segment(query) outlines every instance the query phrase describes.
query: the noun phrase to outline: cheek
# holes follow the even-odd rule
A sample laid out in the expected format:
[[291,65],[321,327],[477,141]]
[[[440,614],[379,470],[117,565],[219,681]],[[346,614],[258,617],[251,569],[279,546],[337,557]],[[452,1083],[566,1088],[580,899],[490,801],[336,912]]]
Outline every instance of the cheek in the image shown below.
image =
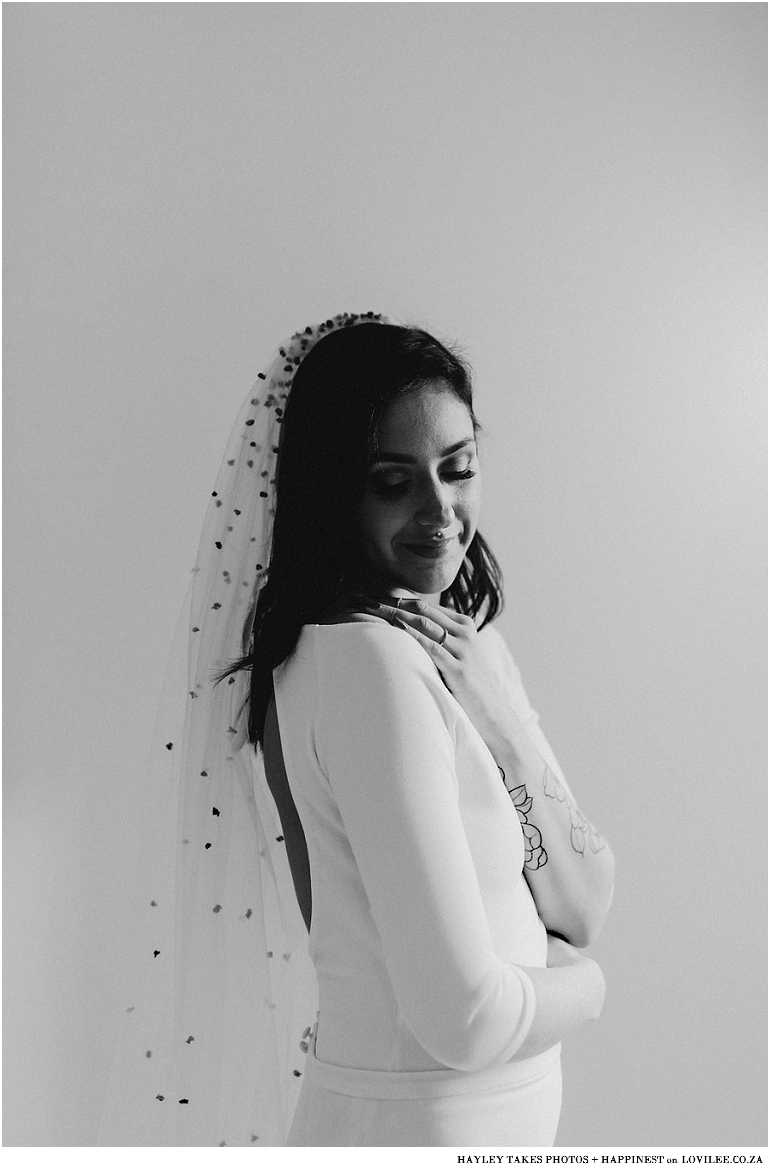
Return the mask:
[[467,488],[457,503],[456,509],[468,522],[475,531],[479,515],[481,500],[481,489],[480,476],[477,476],[467,483]]
[[390,543],[390,539],[397,530],[398,524],[397,520],[393,515],[394,511],[387,506],[375,501],[370,501],[363,504],[359,513],[359,525],[358,536],[364,547],[371,550],[382,549]]

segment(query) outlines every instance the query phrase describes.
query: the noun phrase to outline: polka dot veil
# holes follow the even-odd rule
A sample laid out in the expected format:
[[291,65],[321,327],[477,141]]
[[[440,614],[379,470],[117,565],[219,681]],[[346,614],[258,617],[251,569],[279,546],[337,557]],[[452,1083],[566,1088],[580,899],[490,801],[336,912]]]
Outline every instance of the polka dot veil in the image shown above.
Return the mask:
[[304,1060],[317,1014],[315,980],[307,949],[307,934],[295,897],[278,815],[266,782],[261,758],[247,742],[248,673],[218,676],[248,651],[257,598],[269,563],[275,472],[283,412],[295,371],[313,345],[331,331],[388,319],[372,314],[342,314],[290,337],[260,376],[238,415],[209,503],[191,583],[175,637],[152,748],[146,802],[146,833],[137,854],[139,905],[126,993],[119,1010],[122,1025],[98,1144],[134,1146],[283,1146],[301,1085]]

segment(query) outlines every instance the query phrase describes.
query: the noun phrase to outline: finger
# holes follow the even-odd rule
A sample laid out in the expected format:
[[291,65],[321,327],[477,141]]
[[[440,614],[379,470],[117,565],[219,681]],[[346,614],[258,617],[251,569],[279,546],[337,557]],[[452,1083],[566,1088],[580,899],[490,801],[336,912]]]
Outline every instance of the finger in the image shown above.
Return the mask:
[[455,609],[438,604],[431,604],[432,607],[443,614],[461,627],[465,627],[469,625],[475,629],[476,625],[475,619],[471,616],[467,614],[459,612]]
[[409,625],[410,629],[414,630],[430,639],[441,647],[445,646],[450,635],[450,628],[447,620],[443,616],[441,622],[429,617],[421,612],[399,608],[396,612],[396,617],[401,621]]
[[438,625],[443,627],[453,634],[459,634],[466,617],[449,608],[426,602],[420,599],[406,598],[397,600],[397,607],[409,614],[423,615]]
[[394,599],[392,604],[386,604],[376,600],[366,600],[365,609],[370,613],[384,619],[392,625],[399,616],[399,612]]
[[423,615],[417,615],[412,611],[384,607],[374,613],[382,616],[395,628],[404,628],[440,647],[445,647],[450,634],[447,628]]
[[392,622],[393,626],[405,631],[424,648],[438,664],[450,662],[453,658],[450,651],[446,647],[446,639],[442,644],[424,634],[415,627],[410,625],[398,615]]
[[411,625],[422,623],[423,617],[418,612],[402,609],[402,603],[408,600],[393,599],[390,603],[384,603],[377,600],[369,600],[368,605],[370,612],[386,619],[389,623],[394,624],[397,619],[401,619]]

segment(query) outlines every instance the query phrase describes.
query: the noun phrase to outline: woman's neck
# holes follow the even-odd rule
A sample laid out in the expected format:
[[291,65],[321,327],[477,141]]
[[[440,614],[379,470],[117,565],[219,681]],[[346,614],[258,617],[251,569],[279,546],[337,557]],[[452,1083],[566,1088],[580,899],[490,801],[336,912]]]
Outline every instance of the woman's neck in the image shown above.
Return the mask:
[[440,605],[441,596],[440,593],[432,594],[421,594],[408,588],[402,589],[392,587],[377,593],[376,598],[380,601],[386,602],[390,599],[416,599],[436,605]]

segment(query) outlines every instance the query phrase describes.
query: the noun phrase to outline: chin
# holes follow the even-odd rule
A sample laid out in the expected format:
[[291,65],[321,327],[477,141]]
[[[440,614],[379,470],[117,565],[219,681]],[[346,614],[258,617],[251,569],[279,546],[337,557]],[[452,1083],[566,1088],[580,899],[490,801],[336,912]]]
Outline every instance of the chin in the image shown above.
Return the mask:
[[396,589],[401,588],[410,590],[421,595],[431,595],[440,594],[450,588],[456,579],[462,564],[462,563],[441,568],[437,567],[427,568],[423,571],[415,573],[412,569],[410,573],[401,574],[394,582]]

